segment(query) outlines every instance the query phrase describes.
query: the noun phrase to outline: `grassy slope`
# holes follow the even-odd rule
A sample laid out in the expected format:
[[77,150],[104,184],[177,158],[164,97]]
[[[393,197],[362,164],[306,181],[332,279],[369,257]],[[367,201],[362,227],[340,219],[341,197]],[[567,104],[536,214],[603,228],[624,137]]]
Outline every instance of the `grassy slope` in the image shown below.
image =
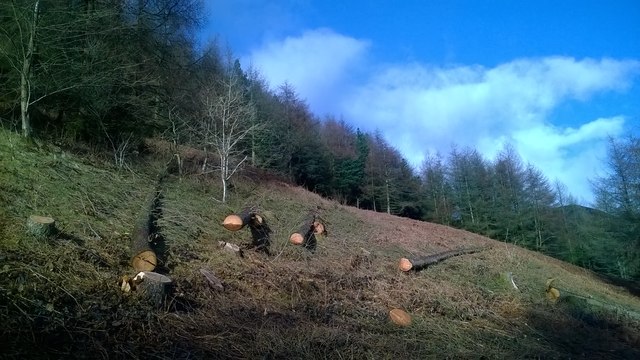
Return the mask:
[[[566,357],[631,358],[640,356],[640,320],[627,317],[626,312],[579,307],[570,303],[550,304],[544,294],[546,278],[555,277],[560,287],[622,309],[640,311],[640,300],[622,289],[603,283],[590,273],[551,258],[456,229],[340,206],[303,190],[276,182],[256,182],[247,178],[237,182],[230,203],[224,206],[215,200],[221,190],[215,180],[201,177],[169,178],[163,190],[163,209],[159,224],[167,249],[162,268],[175,282],[175,292],[164,310],[152,310],[131,294],[121,294],[117,279],[131,273],[128,235],[155,185],[155,167],[149,164],[134,171],[119,171],[97,160],[73,156],[53,147],[28,145],[13,134],[0,130],[0,347],[4,358],[40,357],[115,358],[393,358],[401,356],[408,358],[497,358]],[[256,206],[264,210],[274,232],[271,258],[249,251],[243,259],[222,252],[215,244],[220,240],[243,244],[251,239],[247,229],[230,234],[218,224],[226,215],[245,206]],[[297,228],[309,210],[318,210],[328,223],[329,237],[321,238],[315,255],[287,243],[288,234]],[[425,255],[458,247],[488,245],[490,250],[450,259],[418,273],[402,274],[396,268],[400,256]],[[40,242],[24,234],[24,222],[29,214],[50,215],[58,219],[62,233],[57,239]],[[402,307],[413,315],[413,325],[399,329],[387,320],[387,311],[394,307]],[[226,283],[223,293],[210,289],[199,272],[200,268],[209,269]],[[500,278],[503,272],[512,272],[520,290],[514,290]]]

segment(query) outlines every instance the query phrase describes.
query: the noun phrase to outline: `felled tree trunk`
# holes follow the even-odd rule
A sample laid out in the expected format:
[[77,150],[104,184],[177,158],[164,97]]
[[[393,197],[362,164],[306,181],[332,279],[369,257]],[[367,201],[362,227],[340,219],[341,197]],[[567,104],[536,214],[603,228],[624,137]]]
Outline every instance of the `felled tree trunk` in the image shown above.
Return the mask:
[[139,273],[133,280],[136,284],[136,291],[154,307],[161,307],[164,303],[169,292],[172,281],[169,277],[158,273],[144,271]]
[[136,223],[132,235],[132,258],[131,262],[134,269],[139,272],[144,271],[148,272],[152,271],[156,268],[158,261],[156,253],[152,245],[153,237],[154,235],[153,230],[155,218],[154,216],[156,199],[154,197],[149,207],[147,207]]
[[241,213],[227,216],[223,222],[223,226],[230,231],[237,231],[247,226],[249,226],[252,236],[252,244],[255,249],[269,254],[270,236],[271,230],[267,223],[265,218],[254,210],[249,208],[244,208]]
[[236,231],[240,230],[251,223],[253,218],[255,214],[251,209],[247,208],[242,210],[242,212],[238,214],[232,214],[226,217],[223,222],[223,226],[228,230],[232,231]]
[[555,286],[555,279],[549,279],[546,284],[546,295],[548,299],[554,303],[563,303],[569,306],[575,307],[583,311],[589,311],[594,312],[601,311],[605,311],[619,315],[624,315],[635,320],[640,320],[640,312],[625,308],[598,300],[589,295],[578,294]]
[[465,254],[469,254],[477,252],[484,250],[484,248],[469,248],[467,249],[461,249],[448,251],[424,257],[411,259],[405,258],[401,258],[399,263],[399,267],[401,271],[407,272],[413,270],[417,271],[444,260],[452,257],[461,255]]
[[33,236],[38,239],[45,239],[50,236],[54,235],[58,232],[55,226],[55,220],[50,217],[31,215],[27,220],[27,232]]
[[326,228],[323,222],[316,216],[312,215],[303,222],[298,231],[291,234],[289,239],[292,244],[297,245],[301,245],[309,251],[314,252],[317,246],[317,242],[316,235],[326,234]]

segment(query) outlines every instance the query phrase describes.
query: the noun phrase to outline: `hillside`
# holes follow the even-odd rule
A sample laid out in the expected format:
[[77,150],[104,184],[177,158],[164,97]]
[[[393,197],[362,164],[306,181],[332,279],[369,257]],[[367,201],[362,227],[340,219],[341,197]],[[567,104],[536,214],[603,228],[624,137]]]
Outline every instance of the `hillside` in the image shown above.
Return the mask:
[[[640,300],[623,288],[608,284],[586,270],[521,248],[448,227],[343,206],[286,183],[243,174],[235,183],[229,204],[218,203],[220,189],[215,176],[169,176],[162,186],[158,227],[166,249],[158,270],[173,279],[174,289],[162,309],[154,309],[133,293],[122,293],[119,282],[123,275],[136,275],[130,265],[130,237],[136,221],[144,211],[164,161],[148,155],[132,161],[129,169],[117,169],[102,158],[75,155],[49,144],[30,144],[13,134],[0,129],[0,345],[2,358],[152,358],[283,359],[308,358],[352,359],[381,358],[590,358],[609,359],[640,358]],[[250,231],[227,232],[220,224],[224,217],[249,205],[263,210],[272,229],[271,256],[248,250],[243,258],[221,251],[217,241],[245,244],[251,241]],[[328,227],[328,235],[319,239],[317,251],[313,254],[288,242],[289,234],[297,228],[310,210],[319,212]],[[398,259],[475,246],[487,246],[483,252],[455,257],[418,272],[403,273],[398,270]],[[29,215],[54,216],[62,233],[43,242],[25,234],[25,221]],[[414,319],[409,327],[397,327],[387,319],[391,308],[404,308]],[[551,277],[561,292],[561,302],[550,302],[545,295],[546,282]],[[211,288],[199,271],[206,268],[223,281],[224,291]],[[512,272],[516,290],[503,278]]]

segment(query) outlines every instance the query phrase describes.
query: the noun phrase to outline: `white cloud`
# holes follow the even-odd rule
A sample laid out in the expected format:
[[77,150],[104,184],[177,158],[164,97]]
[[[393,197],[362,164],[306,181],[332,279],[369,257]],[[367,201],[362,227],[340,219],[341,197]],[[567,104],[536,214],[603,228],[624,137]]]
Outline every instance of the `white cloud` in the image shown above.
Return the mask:
[[[485,157],[492,158],[506,142],[510,142],[524,159],[542,170],[552,182],[556,177],[569,186],[571,192],[588,202],[592,199],[588,179],[594,177],[606,155],[606,136],[622,134],[625,120],[614,107],[605,119],[595,115],[577,119],[564,119],[574,127],[552,124],[553,113],[559,106],[571,101],[585,103],[598,94],[627,89],[640,71],[640,62],[635,60],[593,59],[578,60],[568,57],[550,57],[516,60],[490,68],[477,65],[440,67],[417,63],[390,65],[378,65],[373,69],[366,66],[369,42],[339,34],[327,29],[305,31],[300,36],[269,42],[251,53],[247,60],[257,67],[274,87],[287,81],[293,85],[302,98],[306,98],[313,111],[322,116],[327,112],[345,116],[346,120],[368,131],[381,130],[389,142],[401,151],[410,162],[417,166],[427,154],[437,152],[447,154],[453,144],[477,148]],[[358,84],[354,71],[370,71]]]
[[338,34],[328,29],[318,29],[304,32],[299,37],[288,37],[281,41],[270,42],[253,51],[245,61],[256,67],[266,78],[273,87],[279,86],[286,82],[294,86],[298,93],[307,100],[313,110],[320,111],[331,111],[331,106],[341,95],[338,90],[346,85],[346,81],[349,76],[349,72],[358,68],[369,45],[368,41],[356,39]]
[[550,122],[550,115],[559,105],[571,100],[585,101],[597,93],[615,90],[623,90],[630,85],[630,79],[640,71],[640,62],[634,61],[597,60],[588,59],[580,61],[562,56],[537,59],[521,59],[489,69],[478,66],[461,66],[445,68],[430,67],[418,64],[394,66],[385,70],[345,98],[343,109],[347,119],[358,122],[367,119],[367,130],[380,129],[387,137],[415,166],[427,155],[437,151],[446,155],[454,144],[476,148],[490,159],[509,141],[524,159],[542,170],[553,181],[556,177],[567,184],[573,193],[588,202],[591,198],[588,178],[593,176],[605,157],[604,141],[608,135],[616,136],[622,132],[625,118],[615,117],[604,119],[571,119],[581,125],[576,128],[553,126]]

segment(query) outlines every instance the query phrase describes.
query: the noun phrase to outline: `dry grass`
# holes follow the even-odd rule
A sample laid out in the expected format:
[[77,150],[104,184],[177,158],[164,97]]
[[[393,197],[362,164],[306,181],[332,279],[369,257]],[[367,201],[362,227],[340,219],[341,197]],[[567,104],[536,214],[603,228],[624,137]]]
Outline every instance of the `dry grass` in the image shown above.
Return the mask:
[[[121,294],[117,278],[131,273],[128,234],[155,184],[154,165],[131,172],[117,172],[107,164],[92,164],[58,150],[36,148],[9,133],[0,132],[0,315],[2,358],[159,358],[280,359],[479,358],[572,358],[632,358],[640,355],[640,323],[622,313],[578,307],[569,303],[550,304],[544,294],[546,278],[554,277],[561,288],[630,310],[640,309],[640,300],[621,288],[606,284],[586,271],[536,253],[459,230],[341,206],[298,188],[279,181],[256,181],[254,177],[241,177],[236,183],[228,205],[217,202],[220,191],[216,179],[195,175],[169,178],[162,190],[162,211],[158,223],[165,247],[159,269],[174,280],[174,290],[163,309],[153,309],[134,294]],[[227,232],[219,225],[224,216],[248,206],[260,208],[273,230],[272,257],[246,250],[244,259],[222,251],[217,245],[219,239],[241,245],[250,243],[250,231]],[[417,273],[400,273],[397,268],[398,257],[427,255],[455,248],[480,245],[491,247],[483,252],[455,257]],[[288,243],[288,237],[311,211],[319,212],[328,226],[329,236],[319,238],[315,254]],[[40,243],[24,234],[24,218],[33,213],[59,218],[63,235]],[[411,327],[397,328],[386,319],[389,309],[401,307],[414,316]],[[207,268],[224,282],[224,292],[211,288],[198,270]],[[518,291],[502,279],[504,272],[512,272]]]

